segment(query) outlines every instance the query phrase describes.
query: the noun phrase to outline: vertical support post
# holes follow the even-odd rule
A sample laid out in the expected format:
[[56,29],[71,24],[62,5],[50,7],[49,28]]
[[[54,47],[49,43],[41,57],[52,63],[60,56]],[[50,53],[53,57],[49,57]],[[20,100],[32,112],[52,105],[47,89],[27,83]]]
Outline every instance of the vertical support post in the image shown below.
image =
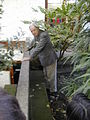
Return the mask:
[[[48,0],[45,0],[45,9],[48,9]],[[45,22],[47,22],[47,18],[45,14]]]

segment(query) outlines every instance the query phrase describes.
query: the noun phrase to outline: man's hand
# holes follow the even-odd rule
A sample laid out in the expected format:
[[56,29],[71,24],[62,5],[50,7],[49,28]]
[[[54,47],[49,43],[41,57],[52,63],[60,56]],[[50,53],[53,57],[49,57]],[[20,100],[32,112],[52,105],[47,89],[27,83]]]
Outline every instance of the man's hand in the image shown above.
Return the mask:
[[21,60],[24,61],[28,61],[32,58],[28,57],[25,57]]

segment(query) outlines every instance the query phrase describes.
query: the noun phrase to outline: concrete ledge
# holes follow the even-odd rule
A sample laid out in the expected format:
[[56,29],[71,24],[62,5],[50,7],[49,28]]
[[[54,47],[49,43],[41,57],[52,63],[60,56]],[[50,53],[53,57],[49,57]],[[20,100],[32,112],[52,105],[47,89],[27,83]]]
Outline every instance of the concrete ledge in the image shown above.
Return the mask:
[[[25,62],[22,62],[21,67],[19,78],[17,89],[16,98],[17,98],[20,105],[21,109],[24,113],[26,116],[26,120],[28,120],[28,113],[29,107],[28,109],[29,105],[29,99],[28,101],[29,95],[29,63],[31,62],[27,61],[23,61]],[[26,52],[24,55],[24,57],[29,56],[29,52]]]

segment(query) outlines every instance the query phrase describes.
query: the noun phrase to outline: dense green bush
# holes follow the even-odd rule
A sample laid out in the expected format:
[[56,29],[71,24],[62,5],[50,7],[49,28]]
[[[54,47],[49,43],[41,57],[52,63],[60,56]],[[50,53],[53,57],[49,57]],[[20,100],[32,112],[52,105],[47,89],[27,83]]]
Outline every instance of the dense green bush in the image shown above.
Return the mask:
[[9,47],[8,46],[7,52],[1,53],[0,54],[0,71],[6,70],[10,70],[10,69],[13,64],[12,56],[14,55],[13,50]]
[[[85,0],[81,0],[74,6],[73,7],[73,11],[71,12],[76,11],[77,15],[79,13],[80,15],[79,20],[76,24],[74,28],[74,33],[75,35],[73,43],[73,50],[72,55],[68,58],[71,58],[72,64],[74,64],[74,67],[72,72],[71,75],[75,75],[73,74],[77,73],[77,76],[66,85],[65,89],[64,88],[62,89],[67,91],[68,96],[72,95],[77,92],[82,92],[86,94],[90,97],[90,5],[89,0],[83,1]],[[89,28],[88,26],[89,24]]]

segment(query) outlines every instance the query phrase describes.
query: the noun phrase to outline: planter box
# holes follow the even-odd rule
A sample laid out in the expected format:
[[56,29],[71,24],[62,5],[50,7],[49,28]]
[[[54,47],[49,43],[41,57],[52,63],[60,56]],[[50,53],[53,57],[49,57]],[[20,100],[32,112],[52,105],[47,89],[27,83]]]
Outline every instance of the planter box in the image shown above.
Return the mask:
[[5,85],[8,84],[10,85],[11,84],[10,77],[10,71],[0,71],[0,87],[3,87],[3,89]]

